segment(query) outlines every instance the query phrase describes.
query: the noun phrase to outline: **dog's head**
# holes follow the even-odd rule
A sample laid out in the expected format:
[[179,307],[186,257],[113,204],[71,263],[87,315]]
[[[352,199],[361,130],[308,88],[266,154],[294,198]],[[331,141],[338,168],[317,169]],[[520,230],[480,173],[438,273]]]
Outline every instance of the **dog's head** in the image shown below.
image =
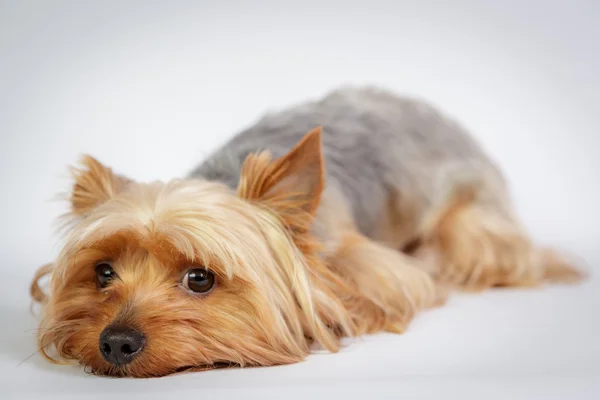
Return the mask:
[[237,193],[218,183],[198,180],[178,180],[165,183],[138,183],[118,175],[88,156],[84,159],[82,168],[75,171],[75,182],[71,196],[72,212],[75,219],[52,271],[48,296],[45,300],[34,280],[34,296],[46,301],[39,336],[40,350],[50,359],[75,360],[94,373],[142,377],[163,375],[191,367],[212,367],[220,364],[239,365],[274,365],[299,361],[308,354],[312,341],[334,352],[338,347],[340,336],[352,333],[352,321],[335,291],[343,290],[343,283],[330,274],[319,258],[317,244],[310,234],[310,227],[324,184],[320,130],[314,130],[283,158],[272,160],[267,153],[253,154],[245,160]]

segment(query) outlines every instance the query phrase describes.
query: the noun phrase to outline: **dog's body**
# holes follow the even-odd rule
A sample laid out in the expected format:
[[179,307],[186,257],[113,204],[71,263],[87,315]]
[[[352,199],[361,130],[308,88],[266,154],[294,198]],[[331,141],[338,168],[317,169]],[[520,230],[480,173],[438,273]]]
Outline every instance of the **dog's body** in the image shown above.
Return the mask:
[[505,213],[510,209],[503,180],[496,168],[475,141],[456,123],[422,101],[397,97],[387,92],[373,88],[348,88],[331,93],[322,100],[308,103],[266,116],[253,126],[237,135],[222,148],[201,164],[190,176],[194,178],[213,180],[225,183],[234,190],[238,185],[241,168],[247,156],[258,151],[267,150],[277,157],[285,156],[313,127],[323,126],[322,146],[325,163],[326,185],[316,223],[320,239],[327,241],[334,239],[319,229],[319,225],[329,226],[333,221],[329,216],[338,213],[340,218],[350,218],[362,234],[400,250],[419,235],[418,230],[424,219],[443,198],[461,176],[468,177],[481,193],[486,192],[489,204]]
[[[44,355],[53,345],[61,357],[75,360],[99,373],[138,376],[164,375],[191,366],[211,367],[221,363],[245,365],[272,365],[299,361],[309,353],[312,342],[336,352],[341,337],[385,330],[403,332],[417,311],[442,304],[450,287],[481,289],[493,286],[536,285],[546,280],[563,281],[580,278],[580,274],[551,251],[534,246],[514,214],[502,175],[482,150],[461,127],[424,103],[374,89],[344,89],[321,99],[266,117],[231,140],[183,180],[164,183],[141,184],[118,175],[91,158],[84,159],[85,168],[77,171],[71,200],[74,223],[65,246],[54,265],[41,270],[31,287],[35,299],[47,303],[39,341]],[[49,299],[41,292],[36,280],[50,271],[53,275]]]

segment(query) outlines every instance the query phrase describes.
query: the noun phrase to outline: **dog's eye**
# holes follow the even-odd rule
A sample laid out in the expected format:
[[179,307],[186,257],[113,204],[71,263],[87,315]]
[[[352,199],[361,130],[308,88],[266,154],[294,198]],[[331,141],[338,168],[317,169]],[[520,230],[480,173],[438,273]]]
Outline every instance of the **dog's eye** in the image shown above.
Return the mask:
[[213,273],[203,268],[197,268],[188,271],[185,275],[183,279],[182,285],[187,289],[197,293],[206,293],[210,291],[213,287],[215,282],[215,278]]
[[112,266],[109,262],[101,262],[97,264],[95,269],[96,273],[96,281],[98,288],[104,288],[117,276]]

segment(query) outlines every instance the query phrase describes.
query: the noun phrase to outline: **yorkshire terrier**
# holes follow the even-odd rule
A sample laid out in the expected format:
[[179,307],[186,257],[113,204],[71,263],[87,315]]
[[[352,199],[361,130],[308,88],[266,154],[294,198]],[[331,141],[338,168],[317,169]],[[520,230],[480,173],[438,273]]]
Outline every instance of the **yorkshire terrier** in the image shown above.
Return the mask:
[[[74,169],[74,183],[70,197],[70,222],[65,243],[56,260],[38,271],[30,288],[33,298],[44,305],[38,343],[41,353],[54,362],[77,362],[96,374],[139,377],[160,376],[188,369],[223,366],[268,366],[300,362],[317,346],[336,353],[342,338],[383,331],[404,332],[417,312],[442,304],[452,288],[475,290],[501,286],[535,286],[544,283],[581,280],[583,274],[552,250],[535,245],[515,214],[503,175],[472,137],[455,122],[425,103],[373,88],[345,88],[313,101],[265,117],[230,140],[185,178],[166,182],[140,183],[116,173],[90,156],[83,157],[82,167]],[[38,282],[46,274],[51,276],[47,295]]]

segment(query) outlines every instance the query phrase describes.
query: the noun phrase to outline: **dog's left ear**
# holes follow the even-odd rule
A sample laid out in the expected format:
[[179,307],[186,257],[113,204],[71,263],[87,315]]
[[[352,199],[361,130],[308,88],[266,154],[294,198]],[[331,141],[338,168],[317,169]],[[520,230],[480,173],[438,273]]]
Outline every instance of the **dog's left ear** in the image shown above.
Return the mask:
[[81,162],[82,166],[79,168],[72,168],[72,172],[75,182],[73,186],[70,198],[72,212],[76,215],[85,215],[97,206],[105,202],[113,197],[127,185],[131,180],[116,174],[109,168],[105,166],[89,155],[83,155]]
[[256,200],[265,202],[279,210],[286,209],[300,210],[312,215],[316,212],[325,183],[321,136],[321,126],[309,132],[291,151],[282,157],[273,161],[269,153],[264,152],[250,155],[246,159],[242,168],[238,191],[239,196],[248,200]]

